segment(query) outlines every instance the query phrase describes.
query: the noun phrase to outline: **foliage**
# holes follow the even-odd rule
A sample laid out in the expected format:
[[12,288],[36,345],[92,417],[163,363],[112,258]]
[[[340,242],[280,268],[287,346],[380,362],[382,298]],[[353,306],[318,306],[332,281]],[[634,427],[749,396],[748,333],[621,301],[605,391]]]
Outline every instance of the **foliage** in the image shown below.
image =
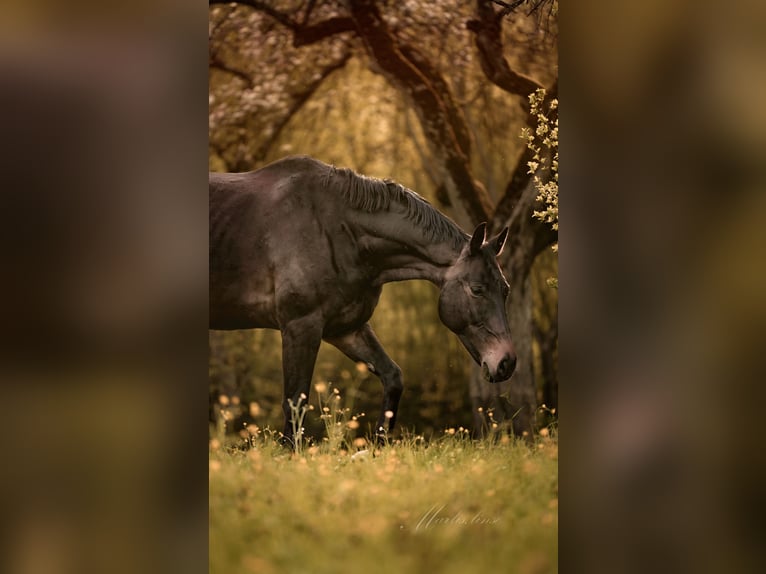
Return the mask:
[[556,572],[558,483],[557,478],[557,439],[543,435],[532,448],[508,438],[496,444],[469,441],[462,433],[446,434],[440,439],[426,444],[416,436],[381,450],[331,450],[324,446],[309,447],[302,455],[292,455],[278,448],[269,437],[259,441],[248,451],[227,451],[217,440],[211,443],[209,483],[209,572],[216,573],[251,571],[267,573],[312,571],[316,573],[403,572],[437,571],[445,574],[495,570],[499,564],[521,574]]
[[[531,114],[536,120],[536,126],[533,132],[530,128],[522,128],[522,138],[526,139],[528,148],[533,152],[533,158],[528,163],[529,173],[534,174],[534,183],[538,191],[537,200],[544,204],[544,209],[533,211],[535,217],[551,225],[553,229],[558,230],[558,100],[555,98],[546,100],[546,90],[540,89],[529,96]],[[555,252],[559,246],[557,242],[553,247]]]

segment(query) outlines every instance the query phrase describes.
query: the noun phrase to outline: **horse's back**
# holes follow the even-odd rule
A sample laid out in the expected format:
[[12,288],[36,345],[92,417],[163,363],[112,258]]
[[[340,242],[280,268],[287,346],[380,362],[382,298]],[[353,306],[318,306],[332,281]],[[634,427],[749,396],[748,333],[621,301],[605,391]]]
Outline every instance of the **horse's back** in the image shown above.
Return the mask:
[[256,171],[240,173],[209,173],[210,209],[210,285],[211,325],[216,323],[215,316],[225,316],[217,328],[232,328],[276,326],[275,307],[278,287],[288,273],[298,276],[303,274],[308,262],[317,258],[317,241],[306,241],[316,227],[317,205],[326,204],[327,197],[321,197],[321,177],[330,166],[307,157],[290,157],[270,164]]
[[240,208],[239,202],[247,202],[251,204],[259,204],[265,208],[276,205],[293,195],[308,196],[319,187],[323,175],[330,169],[328,165],[307,156],[292,156],[274,162],[254,171],[238,173],[209,172],[210,211],[211,219],[216,216],[218,211],[226,209],[233,205],[235,209]]

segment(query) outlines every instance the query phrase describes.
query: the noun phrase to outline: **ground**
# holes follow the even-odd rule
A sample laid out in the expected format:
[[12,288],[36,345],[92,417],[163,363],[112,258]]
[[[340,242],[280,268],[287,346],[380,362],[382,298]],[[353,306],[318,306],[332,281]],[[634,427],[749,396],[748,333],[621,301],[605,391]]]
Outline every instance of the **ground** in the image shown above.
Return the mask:
[[451,430],[427,442],[415,435],[373,452],[360,438],[349,448],[326,441],[316,446],[305,446],[298,455],[283,451],[270,436],[258,436],[248,450],[230,449],[216,439],[211,440],[209,491],[209,570],[211,574],[228,574],[236,572],[338,574],[346,573],[437,572],[441,574],[492,571],[539,574],[557,571],[558,444],[554,436],[540,436],[533,445],[507,438],[501,441],[471,441],[463,432]]

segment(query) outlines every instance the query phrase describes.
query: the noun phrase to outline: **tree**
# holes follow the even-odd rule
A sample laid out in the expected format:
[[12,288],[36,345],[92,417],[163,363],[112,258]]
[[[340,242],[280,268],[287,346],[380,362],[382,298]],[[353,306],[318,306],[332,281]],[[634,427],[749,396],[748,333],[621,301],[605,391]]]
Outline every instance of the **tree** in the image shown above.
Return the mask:
[[[475,409],[494,407],[496,419],[513,419],[513,430],[519,434],[532,430],[536,401],[532,354],[533,339],[531,269],[538,254],[556,241],[557,231],[532,215],[542,209],[528,163],[535,157],[530,147],[514,147],[505,185],[494,191],[476,177],[477,156],[473,124],[457,94],[465,89],[465,84],[477,85],[470,74],[482,73],[484,87],[489,83],[505,95],[505,106],[515,106],[525,124],[531,128],[537,123],[529,104],[529,96],[545,88],[549,98],[556,97],[555,56],[557,1],[546,0],[505,2],[478,0],[472,4],[456,1],[451,5],[409,1],[393,3],[384,0],[314,1],[304,2],[243,0],[232,3],[213,0],[210,4],[226,4],[211,10],[211,74],[228,74],[240,87],[211,99],[211,145],[228,170],[249,169],[264,156],[292,115],[306,103],[332,72],[346,65],[352,57],[361,57],[398,92],[413,111],[426,145],[422,152],[441,203],[450,206],[450,214],[466,229],[486,220],[493,232],[508,224],[512,230],[501,263],[512,287],[509,299],[509,322],[518,353],[517,371],[509,385],[490,385],[479,378],[477,368],[470,384]],[[236,113],[228,114],[225,99],[237,100]],[[524,69],[536,62],[537,80]],[[256,140],[248,140],[247,133],[259,134]]]

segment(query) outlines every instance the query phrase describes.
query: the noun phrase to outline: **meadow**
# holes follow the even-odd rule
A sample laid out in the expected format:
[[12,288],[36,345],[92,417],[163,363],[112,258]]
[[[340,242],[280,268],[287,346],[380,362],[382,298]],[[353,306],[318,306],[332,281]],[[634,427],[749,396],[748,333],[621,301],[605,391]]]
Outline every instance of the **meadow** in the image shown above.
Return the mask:
[[211,440],[209,463],[209,573],[287,573],[336,574],[437,572],[447,574],[490,570],[523,574],[543,574],[557,571],[558,443],[546,430],[532,444],[506,437],[474,442],[462,429],[449,429],[431,441],[412,434],[375,450],[364,437],[346,441],[332,435],[315,445],[304,444],[296,454],[278,445],[273,434],[259,432],[244,448],[233,448],[217,438]]

